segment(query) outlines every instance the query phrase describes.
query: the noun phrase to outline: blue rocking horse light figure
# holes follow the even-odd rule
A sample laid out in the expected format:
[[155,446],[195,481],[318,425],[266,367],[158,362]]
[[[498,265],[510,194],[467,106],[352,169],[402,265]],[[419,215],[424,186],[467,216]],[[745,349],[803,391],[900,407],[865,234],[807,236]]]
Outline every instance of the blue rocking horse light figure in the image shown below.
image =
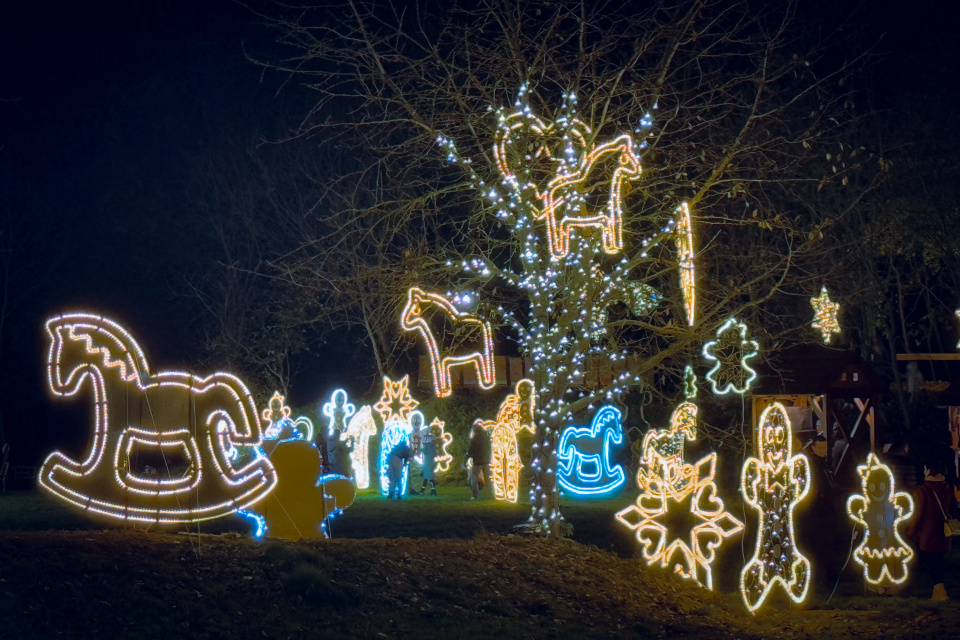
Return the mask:
[[597,411],[589,427],[580,427],[572,426],[565,429],[561,437],[558,452],[557,481],[563,490],[579,496],[599,496],[612,493],[625,485],[626,475],[621,465],[611,463],[612,449],[623,444],[624,437],[621,422],[621,413],[616,407],[604,406]]

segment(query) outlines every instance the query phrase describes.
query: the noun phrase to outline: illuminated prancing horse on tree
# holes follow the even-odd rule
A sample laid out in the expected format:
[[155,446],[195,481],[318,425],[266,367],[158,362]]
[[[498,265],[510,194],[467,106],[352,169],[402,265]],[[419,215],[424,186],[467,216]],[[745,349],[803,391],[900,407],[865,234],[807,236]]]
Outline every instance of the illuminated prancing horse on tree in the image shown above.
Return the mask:
[[[549,251],[554,259],[564,258],[570,251],[570,233],[573,228],[593,227],[601,230],[604,251],[609,254],[619,253],[623,249],[622,230],[622,192],[625,181],[637,178],[641,172],[641,166],[635,143],[629,134],[623,134],[611,141],[588,149],[587,137],[591,135],[590,128],[578,120],[573,120],[562,140],[552,125],[548,125],[526,110],[509,115],[501,122],[494,151],[498,168],[506,183],[522,189],[530,189],[541,206],[532,208],[535,218],[546,221]],[[520,186],[516,170],[509,161],[508,145],[524,142],[513,137],[518,133],[532,134],[538,138],[555,138],[564,145],[562,161],[557,159],[546,144],[539,146],[534,155],[534,160],[549,159],[558,165],[553,176],[542,191],[533,182]],[[616,159],[617,163],[610,177],[606,205],[600,210],[589,207],[584,193],[591,185],[600,181],[593,178],[594,168],[606,158]]]

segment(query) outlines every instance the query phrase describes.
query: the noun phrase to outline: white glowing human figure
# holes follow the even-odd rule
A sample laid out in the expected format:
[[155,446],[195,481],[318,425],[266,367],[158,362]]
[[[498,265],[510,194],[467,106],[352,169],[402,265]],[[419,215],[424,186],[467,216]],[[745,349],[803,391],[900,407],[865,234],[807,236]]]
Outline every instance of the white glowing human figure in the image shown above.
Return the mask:
[[774,588],[780,586],[794,602],[799,603],[806,598],[811,580],[811,563],[797,548],[794,525],[794,509],[810,491],[810,466],[805,454],[792,455],[793,437],[790,421],[785,408],[782,404],[775,402],[764,409],[759,419],[756,436],[757,457],[749,457],[742,467],[741,490],[747,503],[758,512],[757,539],[753,556],[742,569],[740,583],[741,596],[751,613],[761,606]]

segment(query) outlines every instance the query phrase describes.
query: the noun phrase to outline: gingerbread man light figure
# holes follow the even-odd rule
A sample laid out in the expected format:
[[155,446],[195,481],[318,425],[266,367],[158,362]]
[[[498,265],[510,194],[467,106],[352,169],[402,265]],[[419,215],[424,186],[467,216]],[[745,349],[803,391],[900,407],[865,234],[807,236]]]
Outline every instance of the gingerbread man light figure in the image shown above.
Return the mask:
[[518,450],[517,434],[524,429],[534,433],[533,415],[535,411],[536,397],[534,390],[534,383],[528,379],[522,379],[517,383],[514,394],[509,394],[501,404],[495,421],[476,420],[480,425],[491,432],[491,472],[494,494],[497,500],[517,501],[518,495],[520,471],[523,467]]
[[861,493],[851,495],[847,502],[848,515],[864,528],[865,536],[854,552],[854,560],[862,565],[865,580],[872,585],[887,587],[905,582],[908,574],[907,564],[913,557],[913,551],[900,535],[900,527],[913,513],[913,500],[907,492],[896,492],[894,478],[889,467],[881,462],[871,451],[865,464],[857,467],[861,482]]
[[346,428],[346,421],[355,413],[356,409],[353,403],[348,402],[348,397],[346,391],[342,389],[338,389],[333,392],[330,402],[325,403],[322,408],[323,414],[328,417],[328,436],[332,437],[342,433]]
[[744,463],[741,479],[741,489],[748,504],[758,511],[758,534],[754,555],[741,572],[740,591],[747,608],[752,612],[759,608],[777,585],[782,587],[790,599],[799,604],[806,598],[811,580],[811,564],[796,546],[794,527],[794,511],[797,504],[810,492],[810,466],[805,454],[792,455],[793,434],[786,410],[782,404],[775,402],[761,412],[756,437],[756,446],[759,458],[750,457]]

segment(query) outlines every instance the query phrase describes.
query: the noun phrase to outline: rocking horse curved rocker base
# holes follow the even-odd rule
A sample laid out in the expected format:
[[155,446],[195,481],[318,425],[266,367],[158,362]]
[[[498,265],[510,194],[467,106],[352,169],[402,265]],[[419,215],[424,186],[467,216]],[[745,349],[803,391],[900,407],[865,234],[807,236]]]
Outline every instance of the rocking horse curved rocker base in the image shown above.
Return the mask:
[[[206,377],[171,370],[152,374],[140,346],[121,325],[96,314],[70,313],[54,317],[45,324],[49,345],[47,365],[49,387],[56,396],[72,397],[87,386],[93,397],[93,439],[85,460],[77,461],[60,452],[52,452],[41,466],[39,485],[68,503],[92,513],[125,521],[165,524],[198,522],[228,515],[265,497],[277,483],[277,472],[261,450],[262,430],[253,398],[244,383],[230,373],[218,372]],[[137,468],[146,459],[161,460],[166,477]]]

